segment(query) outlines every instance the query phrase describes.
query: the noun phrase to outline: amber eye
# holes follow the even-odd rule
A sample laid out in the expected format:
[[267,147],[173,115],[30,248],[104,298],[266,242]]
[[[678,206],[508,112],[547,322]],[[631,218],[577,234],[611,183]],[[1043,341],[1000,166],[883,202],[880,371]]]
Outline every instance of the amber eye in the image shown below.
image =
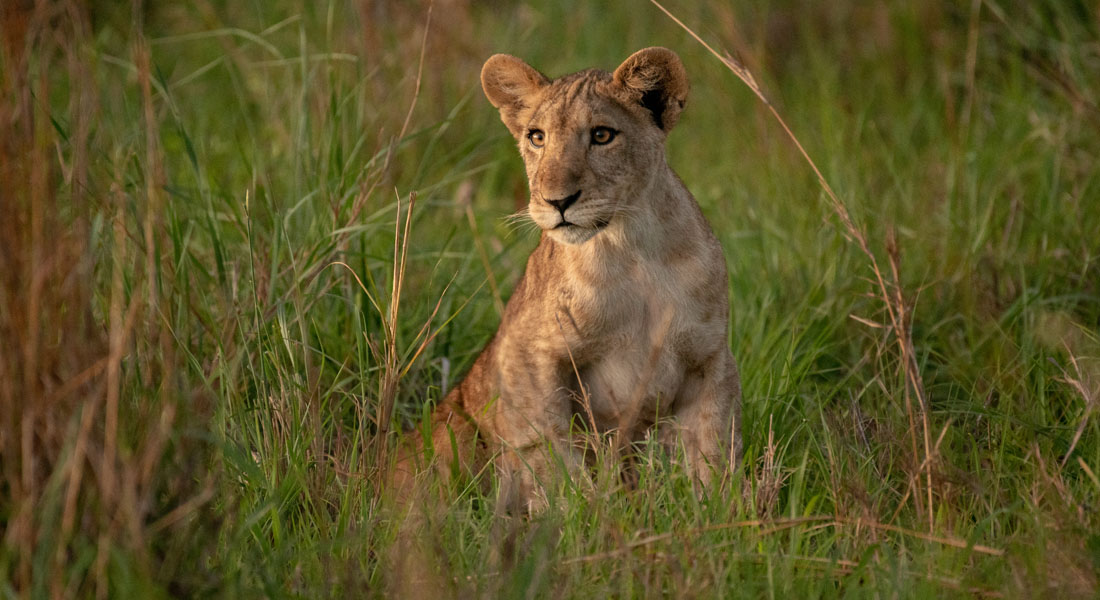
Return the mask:
[[543,131],[535,129],[533,129],[528,132],[527,137],[530,141],[531,145],[537,148],[541,148],[545,143],[545,135]]
[[610,143],[616,137],[616,132],[610,128],[601,126],[593,129],[591,133],[591,139],[593,144],[602,145]]

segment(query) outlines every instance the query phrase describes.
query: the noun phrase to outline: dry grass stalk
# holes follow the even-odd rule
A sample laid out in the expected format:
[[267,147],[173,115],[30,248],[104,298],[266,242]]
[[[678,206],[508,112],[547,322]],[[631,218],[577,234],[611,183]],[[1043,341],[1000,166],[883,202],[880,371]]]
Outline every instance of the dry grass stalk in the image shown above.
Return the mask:
[[968,132],[972,116],[975,93],[975,82],[978,48],[980,11],[982,0],[972,0],[970,9],[965,67],[966,92],[961,120],[960,132]]
[[1069,458],[1073,453],[1084,432],[1091,415],[1096,409],[1099,402],[1094,393],[1097,388],[1097,384],[1090,381],[1090,373],[1083,371],[1078,357],[1073,354],[1067,343],[1066,350],[1075,372],[1073,376],[1064,371],[1063,376],[1059,380],[1071,386],[1081,397],[1085,401],[1081,419],[1075,432],[1069,447],[1061,461],[1060,466],[1064,467]]
[[[394,248],[394,267],[390,302],[383,316],[383,348],[372,347],[376,355],[381,356],[382,372],[379,402],[376,414],[376,432],[374,455],[377,465],[385,465],[388,452],[388,434],[399,381],[401,375],[398,371],[399,361],[396,335],[401,291],[404,281],[412,212],[416,200],[415,193],[410,196],[403,237],[401,225],[401,196],[397,193],[397,199]],[[423,72],[423,65],[430,28],[433,1],[429,6],[419,57],[417,74],[412,98],[401,129],[389,146],[382,169],[383,177],[388,173],[397,145],[405,136],[419,97]],[[375,308],[382,312],[375,301]]]
[[411,120],[421,89],[424,62],[429,34],[431,30],[432,15],[434,4],[434,0],[429,3],[423,37],[422,38],[414,90],[413,97],[408,110],[401,129],[397,137],[398,142],[404,138]]
[[466,305],[469,299],[444,323],[433,332],[431,326],[438,315],[447,292],[454,279],[442,291],[432,311],[409,343],[417,345],[407,359],[402,359],[397,337],[401,297],[405,279],[411,232],[412,215],[416,200],[415,192],[410,194],[403,225],[401,215],[403,211],[400,196],[397,198],[392,280],[388,305],[385,309],[355,271],[347,264],[341,261],[333,261],[330,265],[343,267],[349,271],[372,305],[382,318],[383,338],[381,348],[371,340],[367,340],[372,352],[382,367],[381,382],[375,421],[377,435],[374,439],[375,446],[374,453],[377,466],[384,465],[388,454],[388,438],[400,380],[408,374],[412,367],[441,331]]
[[[848,559],[834,559],[822,557],[791,555],[783,555],[783,559],[794,562],[802,566],[828,572],[837,577],[841,577],[855,574],[861,567],[865,567],[865,563]],[[928,572],[909,571],[903,570],[904,575],[908,577],[924,579],[950,590],[964,592],[969,595],[980,598],[1002,598],[1003,594],[995,590],[980,587],[966,586],[959,579]],[[774,555],[738,553],[724,555],[733,560],[745,560],[765,564],[775,559]]]
[[493,301],[497,314],[502,317],[504,313],[504,303],[491,264],[489,255],[480,233],[475,214],[472,205],[474,185],[468,179],[460,185],[457,195],[457,205],[463,208],[466,216],[479,257],[485,270]]
[[[413,210],[417,196],[413,192],[409,198],[409,206],[406,214],[403,231],[401,225],[401,199],[397,196],[397,218],[395,222],[394,258],[390,301],[385,315],[386,323],[384,330],[384,357],[382,382],[378,420],[378,431],[381,439],[388,433],[392,411],[397,392],[397,384],[400,377],[397,333],[401,294],[405,279],[407,263],[409,236]],[[378,458],[382,459],[383,455],[379,453]]]
[[778,448],[775,440],[772,416],[769,417],[768,439],[762,456],[758,458],[753,475],[756,484],[750,488],[746,487],[743,493],[747,495],[751,494],[752,503],[761,519],[766,519],[774,515],[778,510],[778,502],[780,493],[790,474],[789,470],[783,468],[778,458]]
[[[887,280],[876,256],[872,250],[862,229],[855,224],[846,206],[837,196],[811,157],[764,93],[749,70],[732,56],[720,54],[691,29],[656,0],[650,0],[656,6],[731,70],[740,80],[748,86],[774,117],[812,170],[830,202],[830,206],[842,225],[847,239],[854,241],[869,262],[877,289],[877,295],[886,310],[890,327],[898,346],[902,372],[906,382],[904,394],[911,425],[910,429],[914,456],[920,455],[916,448],[917,422],[920,421],[920,433],[924,441],[924,452],[926,495],[927,507],[921,500],[916,503],[918,516],[927,516],[929,529],[933,529],[935,511],[932,502],[933,487],[928,408],[911,338],[911,316],[902,291],[898,270],[900,256],[892,232],[887,241],[892,279]],[[919,412],[915,417],[910,394],[917,397]]]
[[[1004,556],[1005,550],[978,544],[972,544],[963,539],[952,537],[935,535],[865,519],[844,519],[826,515],[772,519],[766,518],[746,520],[702,527],[683,531],[671,532],[653,535],[631,541],[613,550],[571,558],[562,562],[563,565],[598,561],[623,555],[635,549],[672,539],[695,537],[708,532],[736,529],[759,529],[757,536],[770,536],[796,527],[807,526],[812,528],[852,526],[858,528],[863,527],[895,533],[938,544],[963,549],[968,549],[976,553],[994,556]],[[741,544],[741,541],[734,540],[721,545]]]
[[405,136],[420,95],[422,82],[424,60],[427,48],[427,43],[431,29],[431,19],[434,0],[429,3],[423,37],[421,41],[416,78],[414,82],[414,91],[405,118],[397,136],[391,142],[384,163],[383,172],[387,174],[397,146]]
[[1047,572],[1045,590],[1050,597],[1082,598],[1095,598],[1100,587],[1100,578],[1092,558],[1092,551],[1081,536],[1071,533],[1081,531],[1094,531],[1094,510],[1089,504],[1078,499],[1072,484],[1063,477],[1064,470],[1061,465],[1048,464],[1038,443],[1034,443],[1028,456],[1033,457],[1038,468],[1038,478],[1033,481],[1027,500],[1042,514],[1047,522],[1047,531],[1043,556]]

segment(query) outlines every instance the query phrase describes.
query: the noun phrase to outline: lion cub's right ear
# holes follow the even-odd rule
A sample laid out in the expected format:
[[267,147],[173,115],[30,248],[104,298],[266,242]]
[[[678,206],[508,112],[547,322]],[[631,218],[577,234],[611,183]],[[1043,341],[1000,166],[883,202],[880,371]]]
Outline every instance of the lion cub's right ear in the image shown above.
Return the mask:
[[484,92],[489,101],[500,111],[501,119],[515,137],[519,138],[523,133],[524,122],[520,118],[522,112],[530,106],[528,99],[542,87],[549,84],[549,79],[517,57],[504,54],[496,54],[489,58],[484,65],[481,72],[481,80]]

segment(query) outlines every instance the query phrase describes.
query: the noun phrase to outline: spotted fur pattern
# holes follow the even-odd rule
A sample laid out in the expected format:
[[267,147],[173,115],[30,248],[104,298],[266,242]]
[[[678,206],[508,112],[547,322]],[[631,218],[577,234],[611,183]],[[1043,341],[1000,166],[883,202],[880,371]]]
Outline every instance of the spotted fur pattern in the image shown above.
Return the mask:
[[[506,308],[499,330],[459,386],[447,395],[432,414],[432,439],[439,464],[477,470],[491,460],[502,478],[502,488],[518,504],[534,509],[546,502],[542,485],[554,464],[551,451],[571,469],[583,472],[583,458],[569,438],[574,419],[603,433],[614,432],[631,442],[652,434],[684,455],[693,474],[704,485],[729,469],[740,448],[740,386],[737,368],[727,345],[728,303],[727,273],[722,249],[690,193],[666,163],[663,141],[683,110],[689,86],[680,58],[665,48],[648,48],[631,55],[614,73],[593,69],[551,80],[515,57],[495,54],[482,68],[484,92],[518,142],[530,185],[529,215],[544,232]],[[399,480],[410,482],[418,454],[407,450],[397,466]]]

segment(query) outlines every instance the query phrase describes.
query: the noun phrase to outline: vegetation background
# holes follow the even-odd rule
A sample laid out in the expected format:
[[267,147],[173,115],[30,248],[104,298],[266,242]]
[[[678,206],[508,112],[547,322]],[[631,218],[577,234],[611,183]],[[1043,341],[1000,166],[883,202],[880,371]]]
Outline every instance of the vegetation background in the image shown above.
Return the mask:
[[[1086,0],[770,3],[668,0],[666,7],[710,44],[739,58],[836,191],[833,201],[763,101],[651,2],[523,2],[504,0],[147,3],[11,0],[3,4],[0,125],[0,597],[330,597],[340,595],[558,597],[1096,597],[1100,569],[1100,5]],[[688,109],[668,142],[670,161],[700,202],[728,254],[732,319],[728,338],[743,372],[745,454],[739,484],[698,497],[673,460],[651,447],[636,447],[636,483],[625,487],[612,467],[599,468],[595,491],[562,486],[550,510],[526,520],[495,511],[492,491],[460,479],[424,482],[435,501],[387,498],[376,476],[394,429],[410,424],[460,375],[490,336],[537,233],[506,218],[527,200],[520,159],[477,82],[480,65],[492,52],[512,52],[552,76],[595,65],[611,69],[637,48],[662,44],[681,54],[694,85]]]

